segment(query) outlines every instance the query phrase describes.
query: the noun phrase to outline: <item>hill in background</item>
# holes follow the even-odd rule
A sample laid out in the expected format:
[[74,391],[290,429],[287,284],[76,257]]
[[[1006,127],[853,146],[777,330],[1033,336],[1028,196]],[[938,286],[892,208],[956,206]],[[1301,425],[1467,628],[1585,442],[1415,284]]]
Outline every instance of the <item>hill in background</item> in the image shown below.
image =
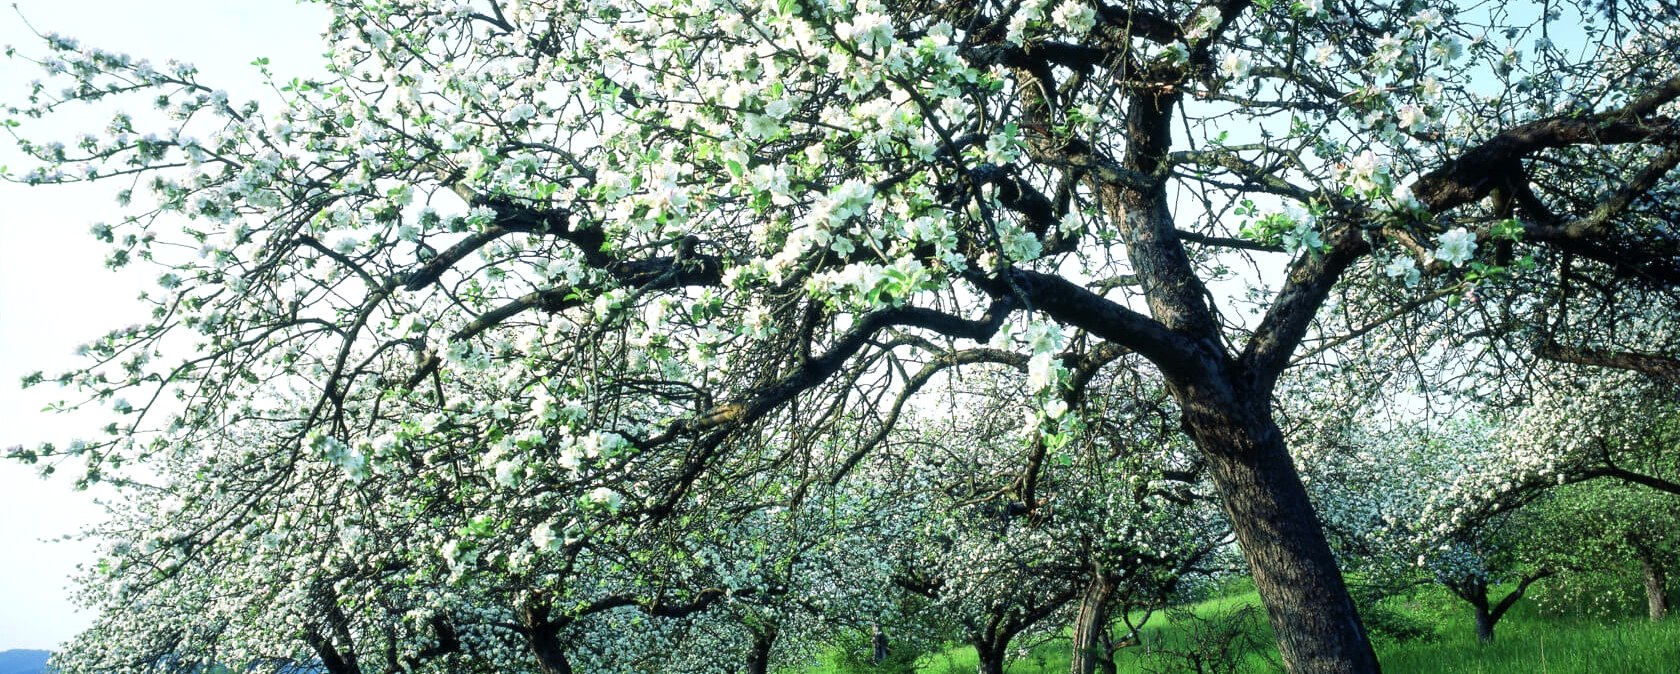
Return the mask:
[[38,674],[45,672],[50,652],[43,650],[12,649],[0,652],[0,674]]

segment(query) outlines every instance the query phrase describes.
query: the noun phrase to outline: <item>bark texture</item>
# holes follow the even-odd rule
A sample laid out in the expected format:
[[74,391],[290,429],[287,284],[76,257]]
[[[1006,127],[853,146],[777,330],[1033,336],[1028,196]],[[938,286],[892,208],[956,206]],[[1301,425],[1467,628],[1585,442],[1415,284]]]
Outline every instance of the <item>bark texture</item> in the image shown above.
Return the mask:
[[1648,616],[1651,621],[1659,621],[1665,618],[1668,612],[1667,581],[1665,568],[1657,561],[1647,558],[1642,558],[1641,563],[1647,600]]
[[1004,674],[1005,670],[1007,648],[995,648],[980,642],[975,642],[978,660],[977,674]]
[[1491,612],[1488,603],[1484,600],[1474,604],[1475,612],[1475,622],[1478,641],[1485,644],[1493,641],[1495,634],[1494,630],[1496,619]]
[[1291,674],[1349,674],[1381,671],[1309,498],[1268,407],[1269,395],[1250,403],[1212,403],[1191,391],[1181,395],[1187,429],[1210,460],[1211,474],[1265,606],[1285,665]]
[[1109,614],[1109,605],[1118,584],[1097,565],[1081,598],[1073,628],[1070,673],[1075,674],[1110,674],[1115,671],[1112,655],[1105,638]]
[[528,646],[537,663],[541,674],[574,674],[559,637],[559,632],[563,625],[549,618],[549,602],[543,597],[531,595],[518,607],[519,617]]
[[573,670],[565,653],[558,640],[549,635],[545,637],[534,637],[529,639],[529,646],[538,663],[539,669],[543,674],[573,674]]

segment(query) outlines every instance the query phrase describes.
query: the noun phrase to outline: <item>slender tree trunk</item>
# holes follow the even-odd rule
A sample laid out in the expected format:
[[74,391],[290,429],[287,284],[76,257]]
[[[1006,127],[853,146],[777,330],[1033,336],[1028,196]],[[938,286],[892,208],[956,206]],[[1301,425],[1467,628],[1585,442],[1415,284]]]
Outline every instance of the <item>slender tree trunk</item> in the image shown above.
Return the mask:
[[1073,627],[1072,646],[1071,674],[1096,674],[1100,668],[1106,672],[1113,672],[1112,655],[1103,636],[1107,632],[1109,613],[1109,602],[1116,590],[1116,582],[1098,565],[1093,565],[1091,579],[1083,593]]
[[1661,563],[1646,556],[1642,555],[1640,560],[1643,572],[1648,609],[1648,616],[1651,621],[1659,621],[1666,617],[1668,610],[1668,599],[1666,589],[1666,572]]
[[1293,674],[1371,674],[1381,671],[1307,493],[1271,413],[1269,395],[1239,395],[1228,390],[1203,392],[1191,385],[1176,391],[1184,412],[1184,424],[1209,462],[1210,472],[1267,611],[1285,667]]

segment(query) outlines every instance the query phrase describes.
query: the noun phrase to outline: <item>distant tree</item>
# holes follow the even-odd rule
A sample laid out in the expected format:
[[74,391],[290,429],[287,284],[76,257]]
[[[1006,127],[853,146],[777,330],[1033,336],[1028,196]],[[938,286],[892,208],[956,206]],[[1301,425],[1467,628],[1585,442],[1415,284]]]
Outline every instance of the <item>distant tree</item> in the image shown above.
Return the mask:
[[[1548,593],[1563,597],[1591,592],[1597,601],[1615,603],[1616,599],[1642,597],[1649,620],[1661,620],[1669,614],[1671,578],[1680,556],[1680,497],[1636,486],[1606,481],[1594,481],[1558,487],[1532,506],[1539,527],[1534,544],[1545,548],[1540,552],[1561,574],[1557,589]],[[1628,586],[1630,579],[1635,579],[1633,592]]]

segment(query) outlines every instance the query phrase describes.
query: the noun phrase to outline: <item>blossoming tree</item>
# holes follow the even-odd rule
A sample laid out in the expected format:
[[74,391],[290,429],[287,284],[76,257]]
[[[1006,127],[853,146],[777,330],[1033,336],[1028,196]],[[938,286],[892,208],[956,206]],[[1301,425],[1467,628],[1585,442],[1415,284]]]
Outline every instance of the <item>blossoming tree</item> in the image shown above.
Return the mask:
[[[1107,369],[1101,359],[1071,362],[1068,385],[1056,405],[1059,433],[1043,435],[1035,422],[1024,435],[1010,412],[1031,408],[1020,372],[978,370],[943,388],[940,408],[921,411],[894,439],[914,447],[870,462],[898,464],[898,473],[915,476],[913,487],[893,501],[918,504],[904,529],[919,528],[918,535],[891,545],[898,585],[928,597],[962,639],[974,647],[980,673],[1001,673],[1021,644],[1059,636],[1072,623],[1072,672],[1086,674],[1112,665],[1113,651],[1127,640],[1109,638],[1110,623],[1129,608],[1147,612],[1164,607],[1184,576],[1212,574],[1207,560],[1231,541],[1185,436],[1169,421],[1171,401],[1134,368]],[[1066,427],[1088,413],[1101,427],[1073,433]],[[1028,370],[1028,358],[1016,358],[1017,369]]]
[[[1243,549],[1291,672],[1373,672],[1378,666],[1273,413],[1274,393],[1294,362],[1350,338],[1319,318],[1342,313],[1379,322],[1466,297],[1494,278],[1513,278],[1512,312],[1578,326],[1547,306],[1584,301],[1573,288],[1670,287],[1679,275],[1670,171],[1680,159],[1673,113],[1680,92],[1667,7],[1550,3],[1532,13],[1430,0],[1374,3],[1201,0],[916,3],[692,0],[331,0],[330,78],[274,82],[289,100],[280,110],[239,102],[180,63],[160,66],[49,35],[43,81],[5,122],[41,164],[13,177],[28,182],[113,181],[124,213],[94,233],[113,244],[111,263],[160,262],[155,318],[89,344],[90,366],[57,378],[111,404],[120,419],[109,438],[27,451],[34,459],[83,461],[86,477],[262,422],[278,445],[340,464],[345,481],[398,470],[420,488],[435,470],[479,470],[480,480],[457,504],[487,537],[447,536],[434,549],[451,563],[525,540],[534,555],[611,507],[666,519],[752,461],[801,466],[813,484],[849,473],[929,382],[1004,354],[1028,360],[1035,432],[1061,438],[1067,364],[1114,349],[1136,354],[1163,379]],[[1644,335],[1557,332],[1558,354],[1606,364],[1664,364],[1672,354]],[[30,137],[29,120],[82,102],[109,106],[110,124],[68,142]],[[846,452],[821,450],[839,421],[867,423]],[[553,604],[525,603],[534,626],[569,620]],[[1567,43],[1541,38],[1580,24],[1610,28]],[[117,112],[119,100],[154,102],[161,115]],[[477,448],[476,461],[447,460],[434,447]],[[1614,292],[1586,302],[1622,307]]]

